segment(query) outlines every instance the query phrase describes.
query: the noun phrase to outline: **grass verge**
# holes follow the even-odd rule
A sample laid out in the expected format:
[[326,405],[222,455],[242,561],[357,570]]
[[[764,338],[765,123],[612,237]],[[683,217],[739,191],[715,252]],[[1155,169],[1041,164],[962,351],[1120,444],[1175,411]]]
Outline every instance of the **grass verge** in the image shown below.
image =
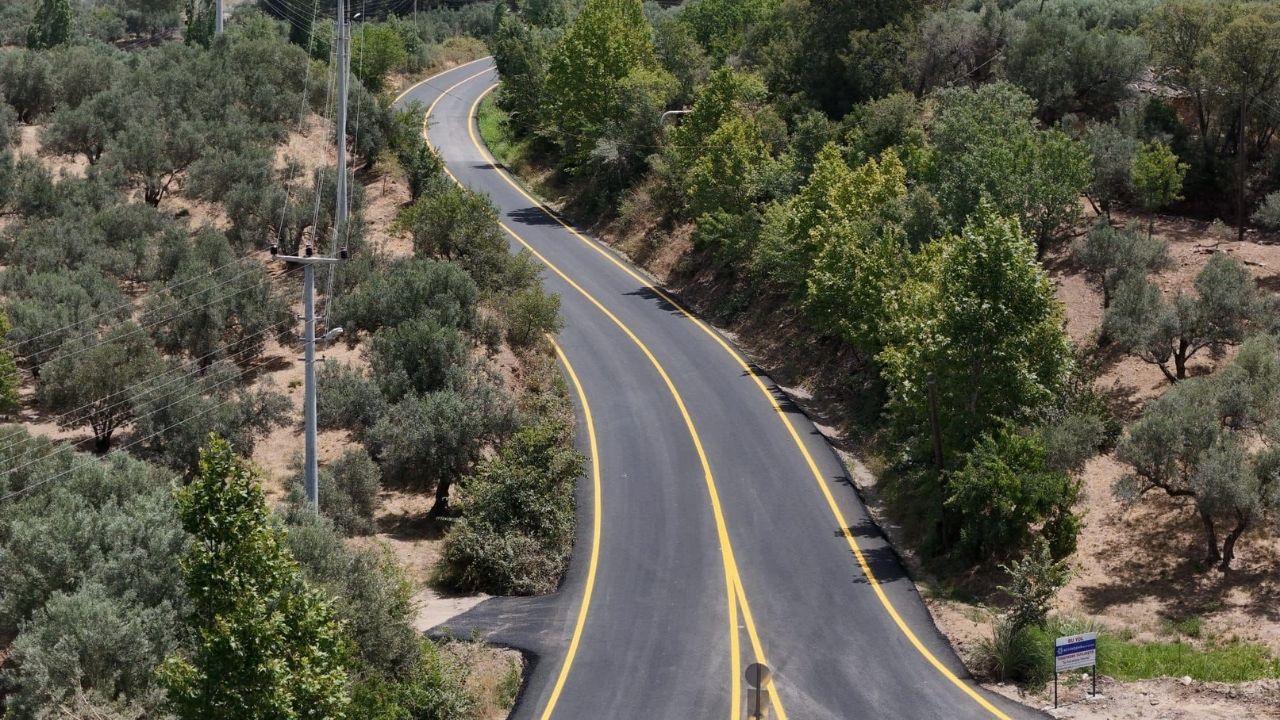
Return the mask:
[[522,165],[528,153],[527,141],[516,139],[509,125],[509,113],[497,106],[494,93],[490,93],[482,101],[477,111],[477,119],[481,137],[496,160],[519,174],[518,170]]
[[[1233,638],[1211,638],[1194,642],[1182,637],[1167,641],[1132,640],[1115,633],[1100,630],[1098,640],[1098,673],[1122,681],[1133,681],[1163,677],[1190,677],[1195,680],[1214,682],[1242,682],[1280,677],[1280,662],[1266,646]],[[1048,628],[1032,632],[1035,643],[1044,647],[1045,676],[1052,677],[1052,650],[1054,637],[1098,629],[1084,622],[1055,620],[1050,622]]]

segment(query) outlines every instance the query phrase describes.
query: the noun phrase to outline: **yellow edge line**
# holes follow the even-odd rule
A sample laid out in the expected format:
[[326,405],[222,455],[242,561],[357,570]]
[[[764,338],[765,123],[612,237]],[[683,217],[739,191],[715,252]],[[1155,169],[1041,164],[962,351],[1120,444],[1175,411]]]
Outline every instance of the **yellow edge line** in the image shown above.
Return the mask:
[[[883,607],[900,630],[922,656],[946,678],[994,716],[1003,720],[1010,720],[1006,715],[944,665],[920,640],[905,622],[884,592],[866,559],[815,461],[790,420],[775,398],[740,353],[677,300],[619,260],[614,254],[583,235],[559,217],[557,213],[529,193],[504,172],[498,172],[499,176],[518,192],[541,209],[574,236],[669,303],[724,349],[753,380],[780,418],[808,465],[842,531],[844,537],[860,567]],[[479,144],[472,133],[472,141],[488,156],[488,151]],[[486,89],[485,94],[493,90],[496,85]]]
[[394,98],[393,103],[397,103],[411,92],[420,86],[448,73],[474,64],[492,57],[487,55],[440,72],[421,80],[407,88]]
[[593,514],[591,551],[585,588],[571,641],[558,677],[541,718],[548,720],[564,686],[579,646],[592,597],[598,565],[601,533],[602,495],[601,471],[597,439],[593,418],[586,394],[571,363],[561,347],[552,337],[547,337],[564,367],[570,379],[582,406],[588,437],[591,456],[593,493]]
[[[576,282],[556,266],[504,223],[498,222],[501,228],[596,307],[628,336],[647,358],[663,380],[680,411],[697,453],[709,494],[715,519],[725,575],[731,659],[731,709],[730,720],[737,720],[741,714],[742,688],[739,633],[737,618],[737,594],[734,589],[740,585],[724,518],[709,461],[691,416],[681,396],[667,372],[651,351],[628,326]],[[428,118],[439,100],[457,87],[488,71],[486,70],[464,79],[449,88],[427,109]],[[477,106],[492,87],[476,98],[469,111],[468,118],[473,117]],[[468,132],[476,147],[484,150],[475,137],[473,124],[468,119]],[[445,171],[457,184],[462,184],[446,167]],[[785,720],[785,715],[780,713],[780,720]]]

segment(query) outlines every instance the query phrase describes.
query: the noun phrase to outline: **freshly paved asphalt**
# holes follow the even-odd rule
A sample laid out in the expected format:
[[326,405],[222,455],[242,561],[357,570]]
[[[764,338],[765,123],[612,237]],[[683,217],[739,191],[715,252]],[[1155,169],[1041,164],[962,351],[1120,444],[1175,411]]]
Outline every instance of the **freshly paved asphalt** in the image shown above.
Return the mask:
[[[735,358],[677,308],[570,232],[501,177],[503,172],[472,140],[470,111],[476,98],[498,79],[488,60],[450,70],[409,90],[399,102],[437,103],[428,121],[429,139],[458,181],[491,197],[507,226],[578,285],[581,292],[552,271],[545,273],[547,289],[561,296],[564,328],[557,340],[577,372],[595,420],[602,480],[599,568],[580,642],[552,716],[578,720],[727,719],[735,706],[730,675],[756,659],[740,612],[738,638],[731,644],[726,573],[707,483],[691,434],[671,392],[641,347],[581,291],[589,293],[648,347],[683,399],[708,458],[738,573],[784,709],[791,720],[834,718],[999,718],[958,686],[966,685],[1007,717],[1040,717],[1038,713],[975,687],[945,639],[937,631],[894,551],[867,515],[840,460],[814,426],[767,378],[761,378],[799,434],[892,607],[937,662],[960,679],[954,682],[924,656],[892,618],[854,556],[808,462],[767,397]],[[565,659],[586,584],[591,527],[591,484],[581,483],[579,536],[569,571],[558,593],[540,598],[493,598],[449,623],[454,633],[478,632],[491,642],[522,649],[534,661],[512,718],[542,718]]]

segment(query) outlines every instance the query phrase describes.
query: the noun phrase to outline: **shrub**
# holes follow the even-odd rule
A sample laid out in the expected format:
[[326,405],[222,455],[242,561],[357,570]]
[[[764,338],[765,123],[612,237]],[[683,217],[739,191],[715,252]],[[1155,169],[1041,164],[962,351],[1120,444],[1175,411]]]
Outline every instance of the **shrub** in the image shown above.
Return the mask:
[[503,594],[535,594],[553,591],[566,566],[573,539],[574,517],[573,486],[582,471],[584,458],[569,446],[571,430],[566,422],[546,421],[520,429],[496,458],[486,462],[467,480],[462,518],[447,537],[438,570],[440,581],[453,587]]
[[326,429],[349,429],[359,438],[387,412],[388,404],[374,380],[350,365],[326,361],[321,366],[317,374],[317,426]]
[[[319,470],[319,511],[347,536],[370,535],[375,532],[374,516],[378,505],[378,493],[380,489],[381,471],[362,447],[346,450],[337,460]],[[291,500],[298,505],[305,499],[302,474],[295,479],[295,490],[291,495]]]
[[344,327],[348,338],[354,339],[358,331],[373,332],[385,326],[395,326],[408,320],[421,317],[434,318],[439,325],[467,329],[475,323],[478,292],[475,281],[461,268],[451,263],[421,258],[396,260],[390,264],[385,272],[373,274],[352,292],[335,300],[332,315],[335,324]]
[[546,293],[539,287],[532,287],[507,297],[504,307],[506,319],[506,338],[511,345],[518,348],[526,348],[535,345],[546,335],[557,332],[562,325],[559,313],[560,305],[560,296]]
[[1047,468],[1044,441],[1038,434],[1022,434],[1007,424],[981,437],[965,459],[964,467],[949,476],[947,507],[957,514],[961,548],[977,561],[1026,546],[1038,531],[1053,546],[1055,557],[1063,557],[1074,550],[1080,521],[1071,512],[1078,493],[1078,484],[1065,474]]

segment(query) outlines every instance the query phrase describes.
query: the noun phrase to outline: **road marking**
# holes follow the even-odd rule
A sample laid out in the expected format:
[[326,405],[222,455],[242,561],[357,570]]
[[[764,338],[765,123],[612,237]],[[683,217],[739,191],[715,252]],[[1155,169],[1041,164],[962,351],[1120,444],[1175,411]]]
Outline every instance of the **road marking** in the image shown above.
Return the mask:
[[[677,405],[698,455],[710,498],[724,567],[730,643],[731,677],[731,720],[736,720],[741,714],[742,693],[740,633],[737,619],[740,582],[724,518],[709,461],[687,407],[669,375],[650,350],[628,326],[576,282],[548,260],[508,226],[500,221],[500,227],[590,302],[621,329],[646,356],[662,378]],[[447,89],[431,104],[424,119],[424,134],[427,120],[440,100],[459,86],[489,71],[485,70],[464,79]],[[475,137],[473,125],[470,121],[479,103],[492,87],[475,99],[468,115],[468,132],[474,144],[483,151]],[[750,634],[754,639],[753,645],[759,642],[749,615],[749,608],[744,608]],[[774,705],[778,711],[780,720],[786,720],[785,712],[775,694]],[[457,184],[462,184],[446,167],[445,171]],[[766,662],[762,656],[759,662]],[[543,713],[549,713],[553,707]]]
[[[681,413],[700,459],[717,527],[723,562],[725,566],[728,597],[731,652],[731,666],[732,718],[737,719],[741,711],[740,641],[737,617],[739,604],[757,662],[768,664],[750,609],[740,577],[710,464],[695,425],[681,395],[665,369],[643,341],[624,323],[599,301],[503,222],[499,222],[500,227],[616,324],[648,358],[666,384]],[[476,137],[473,119],[479,104],[497,85],[491,85],[478,95],[468,112],[468,134],[474,146],[492,163],[497,164]],[[787,715],[772,679],[769,684],[772,704],[780,720],[787,720]],[[479,73],[459,82],[447,92],[483,73]],[[457,178],[446,168],[445,172],[461,185]]]
[[[503,170],[498,175],[513,188],[582,242],[599,253],[619,268],[670,304],[724,349],[756,384],[786,428],[806,462],[864,575],[887,613],[902,633],[929,664],[983,708],[1001,720],[1010,720],[1008,716],[952,672],[931,652],[908,626],[884,591],[869,564],[813,457],[789,418],[776,399],[742,355],[680,302],[634,270],[597,242],[587,238],[566,222],[553,210],[525,190]],[[468,128],[473,144],[492,161],[492,157],[477,139],[469,117]],[[472,106],[472,118],[481,98],[496,88],[496,84],[487,88]]]
[[572,637],[567,653],[541,720],[549,720],[568,676],[581,640],[592,597],[598,565],[601,533],[602,495],[601,470],[597,440],[593,418],[586,394],[567,355],[553,337],[547,336],[566,371],[582,406],[591,454],[593,495],[593,513],[591,551],[584,592]]
[[487,59],[492,56],[485,56],[440,72],[421,80],[407,88],[393,99],[393,104],[398,103],[408,94],[422,85],[455,70],[480,62]]

